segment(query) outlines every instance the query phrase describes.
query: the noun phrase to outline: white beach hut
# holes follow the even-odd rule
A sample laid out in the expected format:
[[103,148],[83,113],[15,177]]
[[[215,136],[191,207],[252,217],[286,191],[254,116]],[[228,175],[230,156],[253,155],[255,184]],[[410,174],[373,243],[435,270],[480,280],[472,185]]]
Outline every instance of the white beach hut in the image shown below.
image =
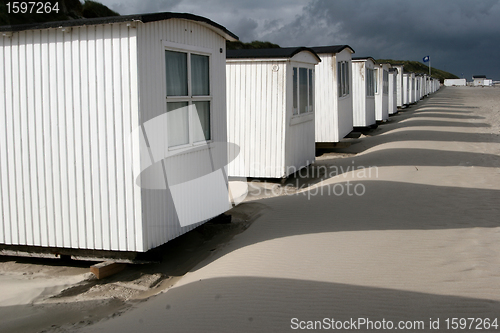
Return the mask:
[[428,95],[432,94],[433,93],[432,88],[433,82],[433,78],[430,76],[428,76],[427,79],[427,91]]
[[326,146],[330,143],[338,142],[353,130],[352,102],[351,83],[351,61],[354,50],[347,45],[336,45],[332,46],[311,47],[322,60],[316,67],[315,76],[315,134],[317,147]]
[[317,54],[311,48],[299,47],[288,48],[228,50],[226,66],[227,74],[227,103],[228,117],[227,128],[229,141],[239,146],[239,155],[229,165],[229,176],[240,177],[273,178],[284,178],[313,162],[315,158],[315,112],[314,89],[315,65],[321,61]]
[[217,23],[196,15],[172,13],[157,13],[1,27],[0,46],[0,138],[0,243],[14,252],[20,250],[74,255],[78,257],[107,257],[118,254],[129,257],[165,243],[230,208],[224,166],[227,162],[225,65],[225,40],[237,40],[236,36]]
[[433,78],[433,86],[432,91],[433,93],[439,90],[440,88],[440,83],[439,79]]
[[403,82],[404,66],[402,65],[392,65],[393,68],[397,70],[396,77],[396,95],[397,95],[396,99],[397,103],[396,107],[402,108],[404,104],[403,101]]
[[389,115],[389,69],[391,68],[390,64],[377,64],[375,67],[375,75],[376,79],[375,94],[375,107],[376,121],[384,121],[388,119]]
[[474,75],[472,78],[473,82],[473,86],[491,86],[493,85],[493,81],[492,79],[488,79],[485,75]]
[[416,94],[415,96],[416,86],[415,73],[410,73],[409,76],[409,104],[413,104],[416,103]]
[[352,68],[353,84],[352,88],[353,96],[353,127],[367,127],[376,124],[375,109],[375,91],[376,79],[374,71],[376,64],[375,58],[370,57],[355,57],[352,61]]
[[388,98],[388,114],[391,115],[397,113],[397,107],[398,109],[397,100],[398,96],[397,95],[397,87],[398,89],[397,83],[398,69],[396,68],[390,68],[389,71],[389,82],[388,93],[389,91]]
[[403,105],[409,105],[410,103],[410,92],[411,78],[411,74],[409,73],[403,73],[403,95],[402,93],[403,101]]
[[427,85],[428,79],[428,74],[424,74],[423,77],[422,87],[423,91],[422,90],[423,96],[423,97],[427,97],[429,94]]
[[422,76],[418,74],[416,75],[415,76],[415,103],[419,101],[420,101],[421,97],[421,80]]

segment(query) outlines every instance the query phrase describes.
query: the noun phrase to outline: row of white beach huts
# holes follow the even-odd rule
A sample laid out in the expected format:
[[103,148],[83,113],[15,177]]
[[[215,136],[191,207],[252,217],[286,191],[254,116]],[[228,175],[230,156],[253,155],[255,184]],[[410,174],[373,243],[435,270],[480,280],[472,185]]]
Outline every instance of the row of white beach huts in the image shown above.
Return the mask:
[[0,250],[5,254],[68,254],[78,258],[119,256],[129,258],[165,243],[231,208],[237,196],[228,184],[228,177],[282,178],[314,161],[316,145],[326,145],[338,142],[357,127],[367,127],[386,120],[400,108],[416,102],[439,88],[439,81],[427,76],[404,72],[403,67],[377,63],[373,58],[352,58],[354,50],[346,45],[309,48],[304,47],[226,51],[226,40],[235,41],[237,37],[219,24],[200,16],[176,13],[148,14],[0,27],[0,230]]

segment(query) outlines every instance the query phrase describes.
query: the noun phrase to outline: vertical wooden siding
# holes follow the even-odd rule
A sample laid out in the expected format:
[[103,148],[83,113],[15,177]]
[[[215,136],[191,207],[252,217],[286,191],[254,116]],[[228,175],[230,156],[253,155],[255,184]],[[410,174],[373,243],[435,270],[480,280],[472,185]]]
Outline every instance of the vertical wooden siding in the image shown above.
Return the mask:
[[[315,87],[315,132],[316,142],[338,142],[353,129],[352,100],[352,85],[351,54],[348,50],[344,50],[338,54],[320,54],[321,62],[316,66]],[[346,97],[338,98],[337,62],[347,60],[349,68],[349,76],[350,92]]]
[[403,100],[403,67],[402,65],[398,65],[393,67],[397,68],[398,72],[397,73],[397,79],[396,77],[397,83],[396,82],[397,87],[396,89],[397,91],[397,107],[401,107],[404,105]]
[[396,72],[390,72],[389,75],[389,86],[388,107],[388,111],[389,115],[391,115],[397,113],[397,82],[397,76]]
[[287,68],[285,62],[277,61],[231,61],[226,64],[227,75],[228,141],[239,146],[240,151],[239,155],[229,166],[229,175],[239,177],[260,177],[279,178],[284,175],[285,156],[284,129],[286,119],[285,114],[286,102],[286,76]]
[[[303,120],[299,123],[292,123],[293,113],[293,93],[288,93],[286,98],[285,121],[283,125],[285,136],[284,159],[285,163],[283,167],[284,171],[280,177],[286,177],[314,162],[315,158],[315,127],[314,112],[297,116],[296,117]],[[286,64],[287,68],[286,82],[287,92],[293,92],[293,67],[310,69],[315,70],[315,65],[291,61]],[[313,110],[315,108],[313,100]]]
[[0,242],[5,244],[111,250],[142,251],[142,232],[140,224],[140,197],[134,186],[132,171],[124,161],[126,154],[135,155],[125,143],[127,135],[137,123],[138,106],[135,52],[136,48],[136,31],[125,24],[111,24],[83,27],[75,27],[65,32],[59,29],[32,30],[13,33],[12,38],[0,37],[0,203],[2,224]]
[[320,54],[321,62],[316,66],[315,77],[315,138],[316,142],[339,142],[338,115],[338,99],[337,76],[337,62],[334,54]]
[[388,65],[383,65],[381,66],[377,66],[378,68],[376,80],[377,80],[378,90],[375,96],[375,111],[376,121],[380,121],[387,120],[389,115],[388,110],[388,94],[385,94],[383,90],[383,74],[384,70],[388,70]]
[[352,61],[353,101],[353,127],[365,127],[376,123],[375,116],[375,98],[372,96],[370,97],[366,95],[366,67],[373,68],[372,62],[364,61]]
[[[182,19],[168,19],[170,20],[138,24],[138,64],[140,100],[139,123],[142,124],[166,112],[166,90],[164,41],[212,50],[211,85],[211,116],[212,140],[218,142],[227,142],[226,119],[225,39],[214,31],[196,22]],[[175,207],[168,191],[141,189],[142,213],[144,232],[144,243],[148,249],[162,244],[194,228],[204,222],[181,227],[175,209],[190,213],[192,218],[196,219],[200,212],[206,212],[215,217],[228,209],[227,191],[216,191],[216,185],[210,182],[222,179],[213,177],[203,185],[205,189],[214,188],[213,201],[206,201],[200,200],[200,194],[195,191],[189,194],[192,200],[187,201]],[[194,160],[203,163],[202,158],[207,155],[202,152],[192,152],[185,154],[179,154],[173,157],[178,163],[190,163]]]
[[352,56],[351,52],[346,49],[336,55],[337,61],[346,61],[349,63],[347,64],[349,71],[349,93],[347,96],[343,97],[338,100],[338,137],[339,141],[343,138],[353,130],[353,99],[352,84],[353,80],[352,67]]

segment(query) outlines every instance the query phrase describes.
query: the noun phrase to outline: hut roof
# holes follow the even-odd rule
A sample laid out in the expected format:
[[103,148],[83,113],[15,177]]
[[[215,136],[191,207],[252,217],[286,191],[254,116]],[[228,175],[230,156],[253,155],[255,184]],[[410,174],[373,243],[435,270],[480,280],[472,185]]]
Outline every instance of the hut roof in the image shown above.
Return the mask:
[[334,53],[332,54],[339,53],[345,49],[347,48],[351,50],[353,54],[354,53],[356,52],[348,45],[332,45],[330,46],[323,46],[311,47],[317,54],[330,53]]
[[238,40],[238,37],[221,25],[210,20],[210,19],[200,16],[187,13],[159,12],[161,13],[140,14],[94,18],[89,18],[61,21],[12,25],[0,26],[0,32],[13,32],[29,30],[65,27],[82,26],[126,22],[139,21],[145,23],[177,18],[195,21],[210,27],[226,39],[232,41]]
[[226,59],[236,59],[247,58],[245,59],[254,58],[290,58],[300,52],[305,51],[312,53],[316,57],[318,61],[322,61],[317,54],[313,49],[305,47],[287,47],[283,48],[276,48],[254,49],[226,50]]

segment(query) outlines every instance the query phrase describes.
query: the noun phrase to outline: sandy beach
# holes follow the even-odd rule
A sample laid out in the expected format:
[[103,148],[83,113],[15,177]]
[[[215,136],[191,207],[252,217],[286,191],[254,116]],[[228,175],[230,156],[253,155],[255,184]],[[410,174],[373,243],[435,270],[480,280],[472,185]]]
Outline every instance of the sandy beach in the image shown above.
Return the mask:
[[[233,223],[212,230],[208,236],[187,235],[173,245],[180,255],[172,251],[166,263],[126,269],[122,276],[141,270],[149,275],[160,274],[165,278],[153,290],[124,297],[106,289],[97,296],[77,297],[61,302],[43,294],[57,295],[69,285],[84,284],[89,280],[84,266],[77,267],[51,284],[40,283],[40,292],[22,301],[2,302],[1,316],[12,314],[0,327],[1,332],[30,331],[77,332],[280,332],[293,331],[319,320],[325,329],[325,323],[358,321],[361,317],[374,323],[404,323],[409,332],[422,322],[424,326],[417,331],[447,331],[446,318],[488,318],[492,321],[500,315],[500,97],[498,88],[447,87],[390,118],[388,122],[356,139],[351,139],[351,146],[322,154],[313,165],[288,180],[284,185],[255,183],[247,200],[229,212],[233,217]],[[4,259],[0,264],[0,281],[5,289],[16,288],[20,283],[11,272],[14,264]],[[482,326],[461,331],[496,331],[500,328],[486,327]],[[358,325],[357,331],[374,331],[371,327]],[[47,313],[59,318],[56,322],[48,322]],[[31,312],[36,314],[29,319],[21,319],[19,312],[26,318]]]

